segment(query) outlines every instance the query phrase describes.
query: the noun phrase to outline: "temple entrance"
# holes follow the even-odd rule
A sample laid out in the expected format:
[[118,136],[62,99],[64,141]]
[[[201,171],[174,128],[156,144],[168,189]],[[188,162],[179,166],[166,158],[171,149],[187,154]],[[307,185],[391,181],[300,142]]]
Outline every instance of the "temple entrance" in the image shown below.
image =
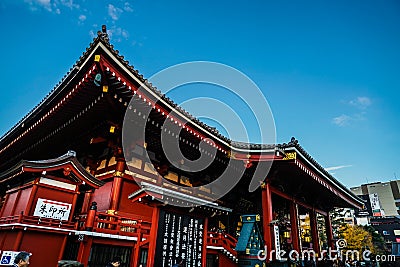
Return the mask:
[[130,247],[114,246],[99,244],[93,244],[90,254],[88,265],[88,267],[106,266],[109,261],[114,257],[120,257],[124,266],[130,266],[131,254],[132,248]]

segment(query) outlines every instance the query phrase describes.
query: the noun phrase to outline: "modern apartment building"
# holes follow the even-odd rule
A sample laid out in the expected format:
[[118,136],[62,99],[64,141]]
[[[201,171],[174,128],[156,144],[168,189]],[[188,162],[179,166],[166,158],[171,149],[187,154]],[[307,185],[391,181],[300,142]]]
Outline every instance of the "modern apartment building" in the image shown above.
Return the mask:
[[352,193],[363,198],[366,202],[366,212],[370,206],[371,210],[369,216],[377,217],[386,216],[395,216],[400,215],[400,194],[399,190],[400,184],[400,180],[385,182],[379,182],[367,184],[364,184],[360,186],[351,188]]

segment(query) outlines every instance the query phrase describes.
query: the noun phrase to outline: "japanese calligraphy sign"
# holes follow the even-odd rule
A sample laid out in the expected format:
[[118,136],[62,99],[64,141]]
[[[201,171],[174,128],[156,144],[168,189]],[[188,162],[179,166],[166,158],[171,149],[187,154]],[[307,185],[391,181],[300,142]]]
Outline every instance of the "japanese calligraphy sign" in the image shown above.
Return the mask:
[[172,266],[178,258],[185,260],[185,266],[192,267],[202,266],[202,255],[204,247],[203,245],[204,223],[204,218],[198,218],[186,215],[177,214],[161,210],[160,213],[157,240],[155,262],[155,266],[165,267]]
[[61,220],[68,220],[72,205],[68,203],[58,202],[56,201],[39,198],[38,199],[34,212],[33,216],[36,216]]
[[276,225],[274,225],[273,228],[273,233],[275,249],[276,253],[275,252],[277,259],[281,260],[280,259],[281,249],[280,243],[279,228],[277,225]]
[[381,216],[381,212],[382,212],[380,205],[379,197],[378,194],[374,193],[369,195],[370,199],[371,206],[373,214],[373,216]]

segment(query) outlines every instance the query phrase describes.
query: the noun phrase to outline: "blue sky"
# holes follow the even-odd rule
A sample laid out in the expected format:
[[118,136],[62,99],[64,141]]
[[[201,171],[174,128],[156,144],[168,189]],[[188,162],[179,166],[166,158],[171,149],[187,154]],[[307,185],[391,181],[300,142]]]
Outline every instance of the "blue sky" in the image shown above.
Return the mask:
[[[322,166],[327,167],[344,185],[353,186],[368,182],[394,180],[395,174],[400,178],[400,166],[398,156],[400,149],[399,133],[400,97],[400,3],[396,1],[280,1],[119,1],[27,0],[23,1],[5,0],[0,3],[1,40],[0,45],[2,52],[0,79],[1,104],[0,109],[0,135],[4,133],[36,105],[58,83],[87,47],[102,24],[106,24],[113,44],[127,60],[147,78],[171,65],[198,60],[219,62],[233,67],[244,73],[258,85],[269,102],[276,124],[277,142],[288,142],[293,135],[300,143]],[[178,103],[194,97],[214,97],[225,99],[222,93],[206,87],[198,88],[186,88],[185,94],[172,92],[170,97]],[[232,104],[232,108],[240,114],[240,108]],[[245,127],[253,132],[251,123]],[[225,97],[228,105],[231,97]],[[259,141],[250,137],[253,142]]]

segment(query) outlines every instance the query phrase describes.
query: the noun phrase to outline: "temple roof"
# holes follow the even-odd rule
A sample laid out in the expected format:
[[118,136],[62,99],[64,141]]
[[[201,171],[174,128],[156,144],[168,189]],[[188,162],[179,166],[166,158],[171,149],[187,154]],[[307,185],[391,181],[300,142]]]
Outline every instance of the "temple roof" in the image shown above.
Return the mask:
[[[0,156],[15,143],[20,141],[29,130],[32,129],[47,116],[50,112],[43,116],[49,110],[53,110],[62,104],[66,97],[68,97],[69,83],[78,80],[77,75],[83,71],[88,71],[90,64],[88,64],[89,59],[101,50],[115,61],[120,70],[125,71],[132,77],[145,89],[155,96],[166,105],[170,107],[178,114],[204,133],[212,139],[218,141],[224,146],[226,150],[235,150],[244,153],[273,153],[278,150],[285,153],[289,151],[296,151],[312,169],[317,171],[323,177],[335,186],[339,188],[354,201],[361,205],[362,201],[355,196],[343,185],[339,182],[305,151],[294,137],[288,143],[278,144],[259,144],[236,142],[222,135],[217,129],[202,122],[193,116],[166,96],[146,79],[119,53],[109,41],[104,27],[103,31],[99,31],[97,37],[93,39],[89,46],[86,50],[69,71],[62,79],[41,102],[0,138]],[[60,95],[67,95],[60,103]],[[84,76],[85,72],[80,75]],[[82,81],[86,80],[83,77]],[[90,71],[85,74],[88,75]]]
[[17,164],[13,167],[4,172],[0,173],[0,184],[16,176],[26,172],[35,173],[46,173],[51,171],[60,170],[64,170],[66,175],[72,175],[73,179],[78,182],[97,188],[103,185],[105,183],[99,180],[89,173],[80,163],[77,159],[75,151],[68,151],[67,153],[59,157],[52,159],[31,161],[29,160],[22,160]]

